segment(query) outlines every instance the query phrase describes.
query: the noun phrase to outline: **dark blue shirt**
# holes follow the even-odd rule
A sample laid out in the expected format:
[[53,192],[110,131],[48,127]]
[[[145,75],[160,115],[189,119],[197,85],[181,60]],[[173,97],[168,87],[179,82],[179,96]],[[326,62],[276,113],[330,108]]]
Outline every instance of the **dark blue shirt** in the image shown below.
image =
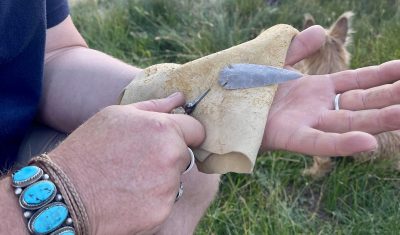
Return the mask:
[[0,3],[0,169],[11,165],[17,154],[19,146],[23,138],[31,124],[36,114],[41,93],[43,74],[44,56],[46,33],[46,29],[55,26],[65,19],[69,13],[67,0],[34,0],[30,1],[22,0],[1,0]]

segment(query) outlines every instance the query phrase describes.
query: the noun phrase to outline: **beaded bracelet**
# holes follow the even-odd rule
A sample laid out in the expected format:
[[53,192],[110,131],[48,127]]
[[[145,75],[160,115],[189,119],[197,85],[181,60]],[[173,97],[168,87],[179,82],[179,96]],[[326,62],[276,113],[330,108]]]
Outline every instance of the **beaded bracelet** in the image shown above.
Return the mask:
[[51,182],[49,175],[45,173],[42,169],[37,166],[31,165],[32,166],[27,166],[17,171],[12,174],[12,186],[15,187],[15,193],[19,198],[19,203],[24,211],[23,215],[28,221],[28,229],[31,234],[36,234],[43,235],[47,234],[56,235],[75,235],[75,232],[73,220],[69,216],[69,211],[62,195],[58,191],[56,186],[52,180]]

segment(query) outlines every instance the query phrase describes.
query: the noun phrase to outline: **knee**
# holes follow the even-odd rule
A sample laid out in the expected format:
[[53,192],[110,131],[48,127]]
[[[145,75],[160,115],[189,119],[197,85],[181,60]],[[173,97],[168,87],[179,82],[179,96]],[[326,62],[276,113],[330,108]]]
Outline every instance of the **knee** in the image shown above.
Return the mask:
[[220,174],[206,174],[198,171],[195,166],[191,171],[186,174],[182,176],[182,181],[184,185],[184,189],[185,189],[183,197],[187,200],[198,203],[202,204],[204,203],[209,204],[213,200],[215,196],[218,191],[220,179]]

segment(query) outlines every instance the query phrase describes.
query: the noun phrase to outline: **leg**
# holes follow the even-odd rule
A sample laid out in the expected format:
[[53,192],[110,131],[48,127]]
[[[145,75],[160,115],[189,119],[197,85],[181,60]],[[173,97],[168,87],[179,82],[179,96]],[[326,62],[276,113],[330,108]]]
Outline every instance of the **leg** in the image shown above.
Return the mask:
[[193,234],[198,223],[211,202],[214,198],[218,190],[220,175],[214,174],[205,174],[198,171],[195,166],[190,172],[182,177],[182,181],[184,185],[184,191],[182,196],[174,206],[172,213],[165,223],[161,227],[161,228],[157,234],[168,235],[184,235]]
[[57,145],[67,137],[67,135],[50,128],[43,125],[35,124],[31,129],[24,139],[19,150],[17,158],[16,167],[22,167],[26,165],[31,158],[45,152],[48,152],[55,148]]

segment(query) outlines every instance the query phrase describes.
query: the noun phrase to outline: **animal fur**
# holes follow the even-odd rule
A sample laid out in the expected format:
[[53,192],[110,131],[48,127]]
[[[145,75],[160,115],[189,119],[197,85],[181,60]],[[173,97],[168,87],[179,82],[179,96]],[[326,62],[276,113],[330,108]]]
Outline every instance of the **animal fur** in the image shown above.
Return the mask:
[[[343,13],[329,29],[326,29],[326,42],[320,50],[308,58],[305,59],[296,65],[296,68],[302,72],[308,74],[326,74],[333,73],[345,70],[349,68],[350,60],[351,56],[346,47],[351,43],[351,36],[352,32],[351,25],[351,20],[354,14],[350,11]],[[398,170],[400,170],[400,132],[396,131],[379,134],[376,137],[380,146],[375,152],[362,153],[354,155],[353,158],[358,161],[372,161],[378,159],[388,159],[394,161],[394,167]],[[333,169],[334,164],[331,158],[314,156],[314,161],[313,166],[304,170],[303,174],[316,178],[323,177]],[[315,21],[311,14],[306,14],[304,22],[303,29],[307,28],[315,24]]]

